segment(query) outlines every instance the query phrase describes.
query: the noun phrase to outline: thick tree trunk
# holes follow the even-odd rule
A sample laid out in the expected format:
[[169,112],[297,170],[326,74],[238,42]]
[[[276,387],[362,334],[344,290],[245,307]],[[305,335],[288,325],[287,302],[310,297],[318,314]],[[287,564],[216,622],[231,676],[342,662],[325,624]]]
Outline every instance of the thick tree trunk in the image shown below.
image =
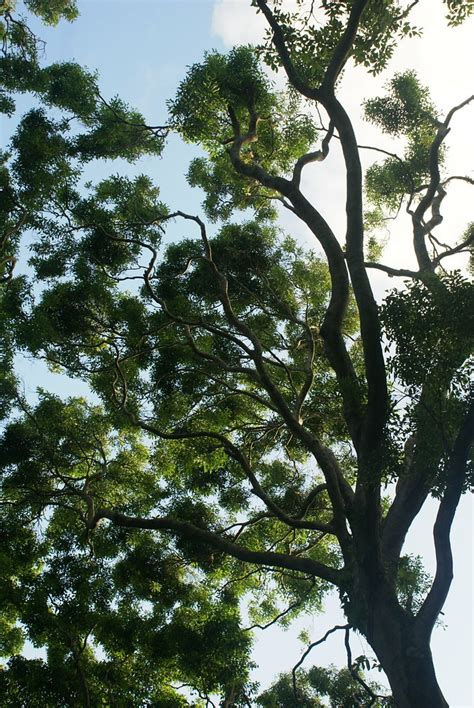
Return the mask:
[[422,641],[416,637],[415,618],[404,616],[398,610],[377,607],[373,614],[368,639],[378,658],[388,678],[397,708],[448,708],[448,704],[442,693],[437,681],[428,638]]

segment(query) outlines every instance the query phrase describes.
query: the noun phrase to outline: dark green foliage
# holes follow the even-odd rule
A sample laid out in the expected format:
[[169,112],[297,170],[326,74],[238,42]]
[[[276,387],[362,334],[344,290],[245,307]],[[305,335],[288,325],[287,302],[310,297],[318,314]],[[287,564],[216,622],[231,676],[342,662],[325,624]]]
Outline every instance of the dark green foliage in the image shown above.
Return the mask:
[[365,112],[367,119],[379,126],[383,131],[391,135],[411,134],[427,126],[435,124],[436,120],[434,107],[429,97],[428,89],[421,86],[414,72],[408,71],[401,74],[396,74],[387,87],[389,91],[388,97],[371,99],[365,101]]
[[450,275],[442,276],[439,280],[429,279],[425,282],[416,281],[408,283],[406,289],[389,293],[382,310],[383,323],[388,336],[396,347],[392,360],[392,365],[398,376],[409,386],[421,386],[433,373],[444,384],[451,381],[453,386],[462,388],[468,382],[471,369],[467,361],[473,349],[474,314],[474,292],[473,285],[457,271]]
[[241,181],[230,163],[229,151],[236,140],[252,135],[252,139],[243,141],[242,157],[249,164],[257,165],[272,174],[286,174],[291,171],[297,158],[306,153],[318,136],[315,121],[304,109],[304,104],[295,91],[277,93],[265,74],[254,49],[250,47],[239,47],[225,55],[214,53],[207,55],[203,63],[192,66],[178,89],[177,96],[169,105],[173,127],[187,140],[201,144],[209,154],[209,158],[198,158],[191,163],[188,178],[190,185],[202,187],[206,195],[204,204],[207,215],[213,220],[220,218],[227,220],[235,209],[253,209],[262,218],[273,218],[275,214],[271,199],[277,196],[272,190],[264,188],[254,180]]
[[71,61],[58,64],[53,64],[46,67],[38,74],[38,86],[43,94],[43,100],[47,105],[68,111],[82,119],[87,123],[95,112],[97,104],[97,75],[91,73]]
[[49,119],[43,110],[39,109],[30,112],[24,117],[12,141],[12,147],[17,153],[17,157],[13,165],[13,174],[22,186],[20,196],[29,201],[35,199],[42,201],[49,196],[56,187],[63,187],[74,179],[77,174],[70,162],[70,144],[63,134],[66,124]]
[[429,155],[438,125],[435,109],[429,97],[428,89],[421,86],[414,72],[410,71],[398,74],[388,83],[388,96],[368,100],[365,104],[365,117],[391,136],[406,136],[407,142],[403,158],[389,157],[383,163],[371,165],[366,174],[366,189],[369,200],[377,207],[385,206],[393,210],[398,208],[403,198],[407,195],[413,199],[415,191],[429,178]]
[[[297,0],[297,11],[286,11],[282,6],[281,0],[273,2],[275,15],[283,29],[285,39],[299,73],[311,84],[318,85],[322,80],[350,16],[352,1],[322,2],[322,10],[317,19],[301,7],[304,2]],[[421,31],[405,17],[397,0],[379,0],[375,2],[369,2],[363,14],[359,29],[351,49],[351,56],[355,63],[363,65],[370,73],[377,74],[385,68],[393,53],[399,39],[406,36],[416,36]],[[269,42],[266,48],[266,60],[272,68],[277,68],[278,62],[273,48]]]
[[191,187],[200,187],[206,195],[203,204],[206,216],[213,221],[220,219],[227,222],[234,213],[235,209],[252,209],[260,219],[274,219],[276,215],[276,210],[266,190],[256,183],[243,183],[230,168],[228,155],[223,153],[212,160],[201,158],[195,158],[191,163],[186,177]]
[[179,87],[174,101],[170,103],[170,113],[176,126],[187,140],[201,142],[208,147],[213,147],[225,131],[231,131],[227,106],[231,105],[239,120],[245,120],[253,110],[262,115],[271,111],[274,105],[270,82],[261,69],[256,53],[249,47],[238,47],[225,56],[216,52],[206,55],[204,62],[191,67],[186,78]]
[[398,569],[398,593],[400,604],[410,612],[416,612],[420,607],[425,594],[429,590],[431,579],[424,569],[422,560],[419,556],[401,556]]
[[[1,441],[2,491],[8,502],[2,525],[2,547],[15,552],[1,557],[3,583],[9,583],[1,611],[4,655],[15,654],[20,650],[23,637],[14,622],[20,620],[33,644],[48,647],[48,664],[36,660],[29,664],[19,656],[11,660],[1,675],[10,704],[28,687],[35,699],[41,693],[49,702],[74,700],[62,697],[66,686],[81,700],[81,671],[87,672],[90,695],[105,695],[111,690],[125,702],[163,700],[168,690],[170,705],[180,705],[182,700],[166,685],[177,676],[208,692],[219,690],[238,678],[244,684],[250,636],[239,629],[237,604],[228,593],[225,605],[216,603],[202,590],[189,583],[192,575],[168,542],[158,545],[149,537],[129,532],[113,543],[99,532],[89,539],[82,526],[84,496],[93,490],[103,501],[131,514],[158,507],[161,496],[154,469],[147,465],[148,450],[137,439],[134,430],[122,430],[118,438],[98,409],[88,408],[84,401],[72,400],[64,407],[60,400],[46,395],[24,421],[10,424]],[[47,504],[51,514],[39,541],[35,539],[34,521]],[[107,657],[97,657],[87,639],[91,632]],[[15,523],[15,508],[21,508],[24,519]],[[29,676],[28,683],[21,676],[25,667]],[[65,672],[63,679],[56,680],[57,672]],[[151,613],[142,603],[153,603]],[[211,654],[201,651],[206,646]]]
[[448,11],[447,15],[448,23],[452,26],[457,26],[474,13],[474,9],[469,1],[463,0],[444,0]]
[[[275,17],[283,30],[283,35],[291,57],[299,73],[309,84],[319,85],[322,80],[349,19],[352,7],[355,3],[350,0],[342,0],[322,2],[321,12],[315,13],[309,12],[303,0],[296,0],[296,9],[290,10],[285,8],[281,0],[272,0],[271,5]],[[365,7],[358,30],[351,47],[349,55],[355,64],[363,65],[371,74],[379,74],[387,65],[399,41],[405,37],[413,37],[421,34],[422,29],[412,23],[406,5],[396,0],[371,0]],[[472,3],[468,0],[445,0],[447,22],[454,26],[460,24],[473,13]],[[274,69],[280,68],[279,60],[274,47],[269,40],[264,48],[266,62]],[[271,40],[271,31],[266,34]]]
[[[332,708],[355,708],[355,706],[366,705],[368,700],[368,695],[362,685],[357,682],[348,669],[337,670],[333,665],[328,668],[314,666],[308,670],[298,669],[296,676],[297,681],[296,696],[293,684],[292,675],[285,674],[280,676],[279,680],[257,698],[257,704],[269,708],[296,708],[302,706],[306,708],[317,708],[328,705]],[[376,699],[370,704],[376,708],[390,705],[388,701]],[[381,688],[374,682],[370,682],[371,690],[377,692]]]

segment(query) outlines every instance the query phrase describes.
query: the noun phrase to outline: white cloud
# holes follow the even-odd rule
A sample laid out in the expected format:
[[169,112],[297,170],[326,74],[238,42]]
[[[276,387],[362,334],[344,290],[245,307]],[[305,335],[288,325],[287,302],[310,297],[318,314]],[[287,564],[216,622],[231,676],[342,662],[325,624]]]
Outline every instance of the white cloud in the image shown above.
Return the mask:
[[257,15],[255,9],[251,7],[248,0],[217,0],[214,6],[212,18],[212,31],[216,35],[228,46],[233,46],[237,44],[254,44],[258,43],[263,39],[266,26],[266,22],[261,14]]
[[[251,7],[250,0],[215,0],[212,18],[212,31],[228,46],[233,46],[237,44],[257,44],[262,42],[268,26],[262,14],[257,14],[255,7]],[[291,11],[298,8],[297,0],[284,0],[282,7],[286,10]],[[311,7],[310,1],[307,7]]]

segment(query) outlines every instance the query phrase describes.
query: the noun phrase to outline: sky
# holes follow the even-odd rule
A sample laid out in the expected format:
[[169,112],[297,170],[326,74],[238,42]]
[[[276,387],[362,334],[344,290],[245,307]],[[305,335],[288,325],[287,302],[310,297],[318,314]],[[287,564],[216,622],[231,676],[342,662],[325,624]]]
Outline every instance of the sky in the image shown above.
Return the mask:
[[[262,20],[257,19],[247,0],[78,0],[80,18],[72,24],[64,23],[54,30],[42,28],[39,34],[47,40],[45,61],[73,60],[99,71],[101,92],[107,99],[117,94],[142,112],[150,124],[162,124],[166,117],[166,100],[172,97],[188,66],[201,60],[204,52],[214,48],[223,52],[235,44],[259,41],[262,31]],[[431,87],[433,99],[442,114],[474,92],[470,85],[474,20],[450,31],[444,29],[440,0],[420,0],[414,19],[426,27],[422,39],[406,40],[397,52],[387,72],[376,80],[359,69],[347,71],[339,93],[353,118],[359,142],[391,149],[386,139],[360,119],[363,99],[379,94],[381,85],[395,72],[414,67],[423,82]],[[474,705],[472,680],[473,652],[473,582],[473,503],[463,500],[452,533],[455,562],[455,577],[443,617],[446,628],[436,628],[433,638],[433,652],[441,686],[451,706],[461,708]],[[162,198],[171,208],[199,214],[201,196],[197,190],[190,190],[184,177],[189,161],[198,153],[173,137],[162,159],[143,159],[138,166],[107,164],[95,168],[94,181],[111,172],[147,172],[160,185]],[[276,629],[267,630],[258,637],[254,658],[259,667],[254,676],[264,688],[279,671],[287,670],[296,663],[304,647],[296,636],[305,627],[313,641],[342,619],[337,597],[332,597],[327,614],[300,620],[296,628],[286,632]],[[333,144],[328,161],[306,168],[302,184],[304,191],[316,202],[337,234],[343,234],[344,175],[340,155]],[[467,108],[456,116],[448,142],[451,174],[473,174],[474,143],[471,133],[474,108]],[[465,185],[456,185],[446,200],[444,223],[439,230],[441,240],[459,236],[472,218],[472,194]],[[428,570],[433,569],[431,530],[436,507],[432,503],[415,523],[407,542],[407,551],[424,556]],[[407,219],[401,218],[393,227],[383,260],[391,265],[410,268],[413,264]],[[326,644],[314,650],[308,661],[322,665],[345,663],[345,653],[341,636],[334,635]],[[31,363],[22,362],[22,373],[30,390],[39,385],[57,386],[64,394],[64,387]],[[282,226],[303,243],[314,245],[289,213],[284,213],[281,219]],[[373,284],[378,297],[396,282],[374,273]],[[366,646],[356,638],[353,642],[353,655],[362,654]],[[0,130],[0,138],[3,143],[9,131],[7,123]],[[373,157],[364,153],[366,164]]]

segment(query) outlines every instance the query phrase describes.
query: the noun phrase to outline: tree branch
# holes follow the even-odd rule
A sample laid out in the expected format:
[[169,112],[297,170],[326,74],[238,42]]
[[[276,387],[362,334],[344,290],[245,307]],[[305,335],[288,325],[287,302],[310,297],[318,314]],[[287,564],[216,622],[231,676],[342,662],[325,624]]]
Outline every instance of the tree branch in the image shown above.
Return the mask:
[[469,236],[462,242],[455,246],[446,250],[433,259],[433,263],[435,266],[439,264],[441,260],[454,254],[462,252],[466,249],[468,249],[470,245],[474,243],[474,228]]
[[444,121],[439,126],[435,137],[430,148],[429,163],[430,181],[425,194],[412,215],[415,253],[419,264],[420,270],[430,271],[434,271],[434,265],[429,256],[425,240],[425,235],[429,232],[429,227],[424,224],[424,216],[426,212],[433,204],[440,185],[439,155],[441,146],[443,142],[450,130],[449,126],[452,118],[455,113],[470,103],[474,99],[473,95],[449,111]]
[[321,644],[324,643],[331,634],[339,630],[346,630],[350,627],[349,623],[344,625],[336,625],[325,633],[325,635],[320,639],[310,644],[305,651],[298,662],[295,665],[292,670],[292,675],[293,691],[296,699],[299,700],[297,685],[297,679],[296,675],[297,669],[301,666],[308,655],[312,650],[312,649]]
[[290,54],[287,48],[283,31],[269,7],[266,0],[256,0],[256,5],[265,17],[273,33],[273,42],[289,80],[296,90],[308,98],[318,100],[319,98],[319,90],[311,87],[302,79],[295,67],[291,59]]
[[94,529],[102,519],[107,519],[117,526],[131,528],[173,532],[192,541],[201,543],[212,547],[244,562],[260,565],[290,569],[323,579],[337,586],[342,582],[341,571],[309,558],[301,558],[271,551],[254,551],[234,543],[216,533],[187,522],[167,517],[155,518],[148,518],[131,517],[109,509],[98,509],[88,524],[88,529]]
[[346,27],[340,39],[333,52],[321,86],[321,91],[325,93],[332,92],[338,77],[346,62],[352,48],[363,12],[368,4],[369,0],[354,0]]
[[341,328],[349,297],[349,282],[342,249],[330,227],[323,217],[292,182],[280,177],[271,176],[260,166],[243,161],[240,156],[241,140],[235,140],[228,153],[237,172],[279,192],[291,202],[294,212],[308,227],[320,243],[326,255],[330,272],[332,289],[331,296],[320,331],[325,345],[325,353],[339,381],[344,403],[344,414],[354,445],[358,447],[362,413],[358,381],[341,332]]
[[299,188],[303,168],[307,165],[314,162],[323,162],[329,153],[329,144],[334,132],[334,127],[332,123],[330,123],[326,135],[323,140],[321,145],[321,149],[316,151],[307,153],[299,158],[296,163],[293,172],[292,181],[295,186]]
[[[350,120],[344,108],[333,95],[321,101],[338,131],[342,146],[346,169],[346,256],[353,288],[359,311],[368,393],[367,407],[363,423],[361,447],[365,454],[370,455],[372,450],[379,445],[388,410],[388,397],[385,366],[381,343],[381,331],[377,306],[365,267],[364,256],[363,198],[362,193],[362,171],[356,137]],[[364,471],[360,479],[364,484]]]
[[416,278],[420,278],[420,273],[416,271],[413,271],[405,269],[398,269],[382,264],[374,262],[365,262],[364,264],[366,268],[376,269],[382,271],[386,273],[391,277],[401,277]]
[[[220,272],[213,259],[212,249],[203,222],[197,217],[179,214],[194,221],[199,225],[207,259],[218,281],[220,288],[220,300],[229,323],[247,339],[252,343],[253,347],[247,351],[254,362],[256,371],[261,383],[291,431],[308,446],[314,455],[324,474],[328,485],[328,491],[334,511],[335,525],[333,530],[337,535],[341,543],[348,545],[349,541],[346,525],[344,508],[346,500],[352,496],[352,489],[345,480],[340,470],[336,459],[332,453],[320,443],[314,435],[303,426],[290,409],[286,400],[275,384],[268,372],[264,362],[262,344],[251,328],[234,314],[229,295],[229,285],[226,276]],[[252,167],[240,160],[239,151],[239,141],[231,149],[237,166]],[[255,169],[266,174],[262,168],[255,166]],[[282,182],[289,184],[285,179],[277,178]],[[309,207],[317,214],[316,210],[307,203]],[[332,235],[339,251],[341,249]],[[227,440],[226,446],[228,450],[230,444]],[[320,216],[321,221],[325,224],[324,220]],[[343,259],[342,264],[345,270]]]
[[286,607],[283,611],[278,614],[270,621],[263,625],[256,623],[248,627],[244,628],[243,632],[244,631],[250,631],[257,628],[263,630],[264,630],[277,623],[281,619],[287,615],[293,610],[301,606],[306,598],[310,593],[313,589],[315,585],[315,581],[313,577],[310,588],[304,593],[303,597],[300,598]]
[[467,470],[467,462],[471,447],[474,441],[474,395],[473,397],[453,447],[448,466],[446,486],[439,508],[433,532],[436,556],[436,574],[430,590],[416,617],[416,625],[418,634],[428,641],[433,627],[445,602],[453,577],[453,562],[450,539],[450,530],[464,486]]
[[355,669],[352,662],[352,655],[350,645],[350,631],[351,627],[347,625],[345,632],[345,637],[344,641],[346,650],[347,658],[347,666],[349,671],[351,675],[363,688],[368,695],[370,699],[369,703],[367,704],[370,708],[376,701],[378,697]]

